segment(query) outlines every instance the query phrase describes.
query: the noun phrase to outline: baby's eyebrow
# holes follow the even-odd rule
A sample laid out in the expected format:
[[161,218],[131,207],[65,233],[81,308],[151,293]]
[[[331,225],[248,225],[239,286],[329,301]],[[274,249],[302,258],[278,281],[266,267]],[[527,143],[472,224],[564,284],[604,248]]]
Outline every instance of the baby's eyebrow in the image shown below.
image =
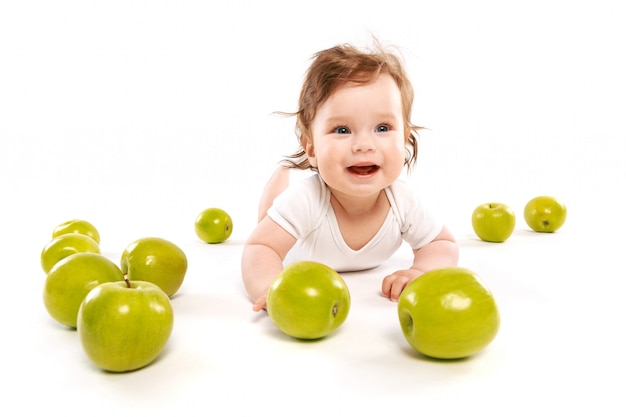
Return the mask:
[[346,117],[340,116],[342,117],[331,117],[325,120],[328,125],[342,125],[347,123],[349,119],[350,118]]
[[[332,116],[325,120],[325,123],[329,125],[340,125],[349,124],[351,121],[351,117],[347,116]],[[394,121],[399,118],[397,114],[393,112],[382,112],[375,115],[374,118],[378,121]]]
[[396,113],[390,112],[384,112],[386,113],[381,113],[377,115],[377,117],[383,120],[395,120],[399,117],[398,116]]

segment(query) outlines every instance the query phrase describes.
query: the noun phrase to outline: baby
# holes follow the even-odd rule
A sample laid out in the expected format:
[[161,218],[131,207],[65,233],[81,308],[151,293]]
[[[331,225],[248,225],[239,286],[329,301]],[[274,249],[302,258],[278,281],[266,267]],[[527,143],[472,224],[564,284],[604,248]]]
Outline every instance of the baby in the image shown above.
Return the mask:
[[[413,250],[413,264],[383,278],[382,295],[396,301],[408,283],[432,268],[457,265],[458,248],[452,233],[426,210],[407,185],[399,179],[405,166],[410,169],[417,161],[417,127],[410,122],[413,99],[413,88],[398,57],[378,46],[370,53],[349,45],[340,45],[317,53],[306,74],[295,115],[300,147],[272,176],[264,190],[259,207],[259,222],[245,243],[242,258],[242,277],[247,292],[254,303],[253,311],[265,310],[267,289],[283,268],[286,258],[321,262],[340,272],[355,271],[373,268],[390,258],[405,240]],[[289,181],[290,171],[295,169],[308,170],[313,174],[297,182]]]

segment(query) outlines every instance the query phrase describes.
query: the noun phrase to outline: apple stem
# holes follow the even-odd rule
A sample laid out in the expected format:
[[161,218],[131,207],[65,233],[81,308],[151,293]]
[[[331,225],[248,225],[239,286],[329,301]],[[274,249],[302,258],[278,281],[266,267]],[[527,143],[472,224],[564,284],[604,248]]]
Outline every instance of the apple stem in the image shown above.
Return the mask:
[[131,285],[131,283],[127,276],[127,274],[124,274],[124,280],[127,285],[128,288],[132,288]]

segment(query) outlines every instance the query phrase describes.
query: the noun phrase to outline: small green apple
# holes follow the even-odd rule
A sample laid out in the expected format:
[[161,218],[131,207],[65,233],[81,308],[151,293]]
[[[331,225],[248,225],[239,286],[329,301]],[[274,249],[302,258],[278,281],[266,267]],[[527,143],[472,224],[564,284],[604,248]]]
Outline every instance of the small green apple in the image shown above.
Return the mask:
[[120,266],[123,273],[130,281],[144,281],[151,282],[157,285],[170,297],[178,291],[182,284],[187,271],[188,263],[186,255],[180,247],[168,240],[156,237],[145,237],[137,240],[128,245],[121,255]]
[[225,241],[232,235],[233,225],[232,219],[227,212],[219,208],[207,208],[199,213],[195,221],[195,232],[199,239],[207,243],[221,243]]
[[298,261],[289,265],[275,278],[268,291],[267,298],[267,312],[274,324],[284,333],[295,338],[304,339],[319,339],[335,331],[347,318],[350,308],[350,295],[346,283],[338,273],[326,265],[317,262],[307,261]]
[[472,226],[477,236],[484,241],[499,243],[503,242],[510,237],[514,230],[516,222],[516,218],[513,210],[508,205],[501,203],[494,202],[478,205],[472,214]]
[[50,271],[53,266],[62,259],[73,254],[83,252],[100,253],[100,246],[95,240],[88,236],[76,233],[67,233],[54,238],[45,245],[41,252],[40,259],[42,268],[46,274]]
[[552,196],[539,196],[530,200],[526,205],[524,211],[524,217],[526,222],[531,229],[537,232],[555,232],[565,223],[567,215],[567,209],[564,203]]
[[121,281],[101,284],[90,291],[84,299],[79,308],[77,329],[83,349],[88,357],[97,367],[110,372],[124,372],[131,371],[144,367],[154,361],[163,350],[172,332],[174,319],[173,310],[168,297],[157,285],[142,281]]
[[398,302],[398,315],[401,328],[408,343],[417,351],[426,356],[441,359],[457,359],[470,356],[484,349],[495,337],[499,329],[500,321],[499,312],[493,295],[476,274],[468,269],[457,267],[444,267],[427,272],[408,284],[402,292]]
[[73,219],[60,224],[54,229],[52,234],[52,238],[55,238],[64,234],[71,233],[76,233],[88,236],[100,244],[100,235],[98,231],[94,225],[85,220],[77,219]]
[[75,329],[79,306],[83,299],[89,291],[101,283],[106,282],[122,281],[124,277],[119,267],[103,255],[89,252],[81,252],[67,256],[52,267],[46,278],[43,295],[44,304],[51,317],[61,324]]

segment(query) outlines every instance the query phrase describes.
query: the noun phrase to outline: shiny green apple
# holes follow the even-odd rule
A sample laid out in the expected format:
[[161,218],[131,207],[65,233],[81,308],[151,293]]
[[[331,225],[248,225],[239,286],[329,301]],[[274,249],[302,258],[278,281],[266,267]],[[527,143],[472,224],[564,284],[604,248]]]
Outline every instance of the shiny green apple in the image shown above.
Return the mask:
[[55,227],[52,233],[52,238],[55,238],[64,234],[72,233],[76,233],[88,236],[90,237],[100,245],[100,236],[99,232],[95,226],[89,222],[85,220],[79,219],[73,219],[62,223]]
[[221,243],[225,241],[231,236],[233,228],[233,224],[231,216],[225,211],[219,208],[207,208],[199,213],[195,221],[195,232],[199,239],[207,243]]
[[174,315],[168,296],[157,285],[142,281],[121,281],[101,284],[90,291],[84,299],[79,308],[77,329],[82,347],[88,357],[97,367],[110,372],[128,372],[144,367],[154,361],[165,347],[173,329]]
[[43,297],[44,304],[50,316],[62,325],[75,328],[79,306],[83,299],[89,291],[101,283],[108,282],[122,281],[124,277],[119,267],[105,256],[97,253],[87,252],[81,252],[67,256],[53,266],[47,275],[44,286]]
[[338,273],[326,265],[317,262],[307,261],[298,261],[287,266],[273,281],[268,291],[267,298],[267,311],[270,318],[277,327],[284,333],[295,338],[304,339],[319,339],[335,331],[347,318],[350,308],[350,294],[346,283]]
[[531,229],[537,232],[545,232],[549,233],[554,232],[560,228],[565,223],[567,216],[567,209],[564,203],[555,197],[549,196],[539,196],[529,200],[524,209],[524,217],[526,222]]
[[188,263],[186,255],[180,247],[168,240],[157,237],[145,237],[134,241],[125,248],[121,256],[120,265],[122,272],[131,281],[144,281],[151,282],[157,285],[170,297],[178,291],[182,284],[187,271]]
[[407,285],[401,294],[398,303],[398,314],[400,325],[406,340],[416,351],[426,356],[441,359],[458,359],[468,357],[477,353],[489,345],[497,334],[500,324],[500,315],[494,296],[475,273],[468,269],[457,267],[444,267],[427,272]]
[[40,257],[41,267],[46,274],[50,271],[53,266],[62,259],[73,254],[82,252],[101,253],[99,244],[95,240],[88,236],[76,233],[67,233],[54,238],[45,245],[41,252]]
[[516,222],[516,217],[514,211],[507,205],[503,203],[492,202],[479,205],[475,209],[472,214],[472,226],[477,236],[484,241],[499,243],[506,241],[512,234],[515,228]]

